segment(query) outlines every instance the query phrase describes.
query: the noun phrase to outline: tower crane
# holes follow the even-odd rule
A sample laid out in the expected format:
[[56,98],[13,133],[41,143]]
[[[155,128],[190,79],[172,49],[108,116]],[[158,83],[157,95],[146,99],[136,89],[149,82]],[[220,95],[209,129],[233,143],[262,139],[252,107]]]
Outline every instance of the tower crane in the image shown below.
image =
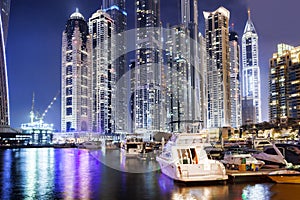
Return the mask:
[[34,123],[34,119],[38,120],[40,122],[38,123],[43,123],[43,120],[48,111],[52,106],[53,104],[56,100],[58,95],[59,95],[60,91],[58,91],[54,98],[52,100],[43,113],[39,118],[39,116],[37,113],[35,116],[34,111],[35,95],[33,92],[32,105],[30,114],[31,122],[32,123]]

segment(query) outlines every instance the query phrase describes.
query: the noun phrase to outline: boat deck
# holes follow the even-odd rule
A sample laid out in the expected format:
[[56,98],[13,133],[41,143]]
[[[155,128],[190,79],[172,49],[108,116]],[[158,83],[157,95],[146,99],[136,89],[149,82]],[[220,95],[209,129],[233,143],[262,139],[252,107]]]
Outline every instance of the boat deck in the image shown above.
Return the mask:
[[276,171],[279,169],[261,169],[258,171],[248,171],[230,170],[226,170],[226,174],[228,175],[228,181],[233,183],[238,182],[271,182],[271,180],[272,179],[268,178],[268,174],[274,171]]

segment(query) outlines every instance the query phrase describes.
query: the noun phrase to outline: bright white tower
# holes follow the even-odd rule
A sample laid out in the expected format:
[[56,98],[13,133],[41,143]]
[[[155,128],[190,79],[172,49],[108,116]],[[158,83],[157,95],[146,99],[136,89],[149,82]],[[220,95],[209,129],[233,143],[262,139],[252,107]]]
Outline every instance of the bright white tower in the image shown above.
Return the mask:
[[115,52],[115,25],[109,14],[102,10],[97,10],[89,19],[89,31],[91,35],[92,39],[92,63],[93,77],[92,81],[93,95],[93,131],[103,134],[110,134],[115,132],[115,97],[116,75],[116,69],[114,64]]
[[244,31],[242,38],[242,58],[243,68],[242,72],[243,86],[243,96],[242,94],[243,102],[243,124],[248,123],[257,123],[262,121],[261,112],[261,97],[260,76],[260,72],[258,50],[258,36],[250,16],[250,10],[248,10],[248,19]]

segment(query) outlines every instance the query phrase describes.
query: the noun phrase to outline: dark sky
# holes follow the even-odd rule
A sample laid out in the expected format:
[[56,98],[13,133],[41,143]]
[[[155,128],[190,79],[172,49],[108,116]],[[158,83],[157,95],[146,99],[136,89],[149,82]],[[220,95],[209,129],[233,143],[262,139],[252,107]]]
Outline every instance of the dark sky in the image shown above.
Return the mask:
[[[12,0],[7,47],[7,57],[10,97],[11,126],[15,128],[20,127],[21,123],[30,122],[29,113],[31,109],[32,101],[32,93],[35,92],[35,109],[42,114],[60,89],[61,76],[60,72],[61,64],[61,39],[65,24],[69,17],[75,10],[77,6],[87,20],[93,13],[101,7],[101,0],[53,0],[49,1],[33,0]],[[278,43],[284,42],[296,46],[300,45],[300,31],[298,9],[300,5],[300,1],[292,0],[280,1],[276,0],[199,0],[198,6],[199,18],[199,30],[204,35],[204,24],[203,11],[215,11],[219,6],[223,6],[231,12],[230,22],[235,24],[235,29],[241,38],[242,34],[247,18],[247,8],[250,7],[252,20],[259,35],[259,61],[261,69],[262,102],[263,112],[263,120],[268,122],[268,61],[276,50]],[[165,28],[167,23],[174,25],[178,23],[178,0],[161,0],[161,18]],[[57,99],[45,117],[46,123],[53,123],[58,130],[60,129],[60,98]],[[134,28],[134,0],[127,0],[128,24],[128,29]]]

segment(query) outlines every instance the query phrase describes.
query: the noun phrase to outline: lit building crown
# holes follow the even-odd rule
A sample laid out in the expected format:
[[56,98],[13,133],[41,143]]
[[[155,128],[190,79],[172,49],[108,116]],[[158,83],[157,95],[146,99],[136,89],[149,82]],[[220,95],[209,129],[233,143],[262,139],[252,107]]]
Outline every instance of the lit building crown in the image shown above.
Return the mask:
[[70,19],[83,19],[84,21],[84,18],[82,14],[80,13],[79,12],[78,8],[76,8],[76,10],[72,15],[71,13]]
[[252,32],[252,33],[256,34],[256,31],[253,23],[251,19],[251,13],[249,8],[248,11],[248,19],[244,30],[244,34],[248,32]]

